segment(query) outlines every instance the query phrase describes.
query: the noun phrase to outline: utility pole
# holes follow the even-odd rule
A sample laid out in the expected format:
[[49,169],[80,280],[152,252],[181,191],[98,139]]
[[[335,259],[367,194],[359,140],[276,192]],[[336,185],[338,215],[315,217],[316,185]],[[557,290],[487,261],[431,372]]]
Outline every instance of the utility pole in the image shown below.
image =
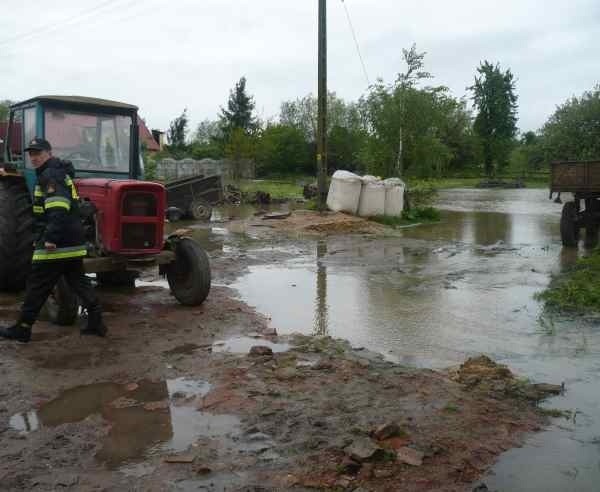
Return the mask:
[[327,13],[326,0],[319,0],[318,46],[318,117],[317,140],[317,174],[318,192],[318,210],[322,213],[326,208],[326,202],[327,188],[326,184],[327,168],[327,26],[326,15]]

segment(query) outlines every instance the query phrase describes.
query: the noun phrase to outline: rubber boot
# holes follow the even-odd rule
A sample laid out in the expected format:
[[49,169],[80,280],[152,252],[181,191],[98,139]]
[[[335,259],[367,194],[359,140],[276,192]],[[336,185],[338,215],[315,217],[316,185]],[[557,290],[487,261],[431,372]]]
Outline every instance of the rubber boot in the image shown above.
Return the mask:
[[86,328],[81,330],[81,335],[94,335],[102,337],[106,336],[107,332],[107,327],[103,323],[101,311],[88,311],[88,315]]
[[0,328],[0,337],[25,343],[29,342],[31,339],[31,325],[24,322],[19,321],[12,325],[12,326]]

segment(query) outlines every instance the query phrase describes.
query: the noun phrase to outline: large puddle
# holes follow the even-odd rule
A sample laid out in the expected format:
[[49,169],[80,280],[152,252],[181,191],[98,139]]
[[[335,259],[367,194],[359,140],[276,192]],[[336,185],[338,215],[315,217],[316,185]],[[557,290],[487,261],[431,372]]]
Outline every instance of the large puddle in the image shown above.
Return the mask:
[[572,264],[581,252],[561,248],[559,224],[561,206],[550,201],[546,190],[451,190],[440,193],[438,205],[443,211],[442,223],[404,229],[399,239],[335,238],[313,242],[311,252],[277,265],[255,266],[234,285],[244,300],[272,318],[272,325],[281,333],[301,332],[348,338],[354,345],[368,347],[404,364],[440,368],[462,362],[468,356],[484,352],[533,380],[567,384],[567,395],[549,401],[545,406],[577,410],[575,420],[556,419],[549,430],[532,437],[524,447],[504,454],[490,476],[485,479],[491,490],[531,491],[597,490],[600,474],[600,325],[592,320],[560,320],[547,318],[533,295],[547,286],[551,275]]
[[153,453],[184,451],[200,437],[219,437],[238,434],[240,430],[239,420],[234,416],[205,413],[197,410],[194,401],[208,393],[211,387],[208,383],[179,378],[165,381],[142,381],[125,385],[108,382],[81,386],[67,390],[55,399],[44,404],[39,409],[11,416],[9,426],[22,433],[29,433],[45,427],[53,427],[64,424],[79,422],[91,416],[100,415],[111,424],[108,434],[102,441],[102,447],[95,457],[109,468],[114,469],[141,462]]

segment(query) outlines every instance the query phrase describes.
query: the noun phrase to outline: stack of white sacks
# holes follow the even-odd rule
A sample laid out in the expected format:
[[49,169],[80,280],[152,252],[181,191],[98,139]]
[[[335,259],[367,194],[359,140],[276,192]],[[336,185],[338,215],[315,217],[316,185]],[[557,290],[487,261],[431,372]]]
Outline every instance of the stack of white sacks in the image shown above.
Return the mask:
[[347,171],[336,171],[332,178],[327,200],[328,209],[337,212],[344,212],[363,217],[370,217],[382,215],[391,216],[400,216],[403,212],[405,183],[398,178],[391,178],[383,181],[373,176],[366,176],[362,177]]

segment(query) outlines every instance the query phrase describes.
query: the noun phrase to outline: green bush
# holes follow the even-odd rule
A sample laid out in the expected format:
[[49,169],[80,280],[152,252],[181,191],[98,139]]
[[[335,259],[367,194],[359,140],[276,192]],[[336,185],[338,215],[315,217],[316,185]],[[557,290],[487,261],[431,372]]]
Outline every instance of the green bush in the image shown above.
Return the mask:
[[437,195],[437,188],[430,182],[423,180],[416,180],[414,181],[410,181],[407,187],[406,192],[407,203],[406,206],[407,209],[429,207],[435,199]]

